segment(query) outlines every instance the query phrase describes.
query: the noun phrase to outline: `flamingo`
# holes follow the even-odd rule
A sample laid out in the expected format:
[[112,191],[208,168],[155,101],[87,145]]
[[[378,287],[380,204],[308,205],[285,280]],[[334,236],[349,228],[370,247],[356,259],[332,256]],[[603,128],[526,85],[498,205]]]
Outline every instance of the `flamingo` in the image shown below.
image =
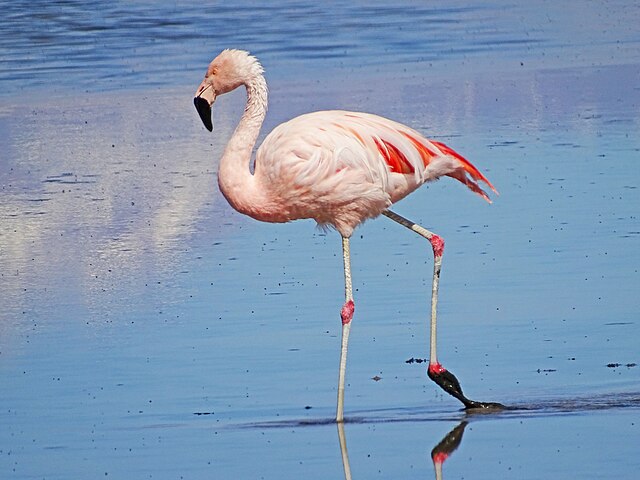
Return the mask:
[[299,116],[278,126],[266,137],[256,153],[253,174],[250,169],[251,155],[267,111],[268,91],[263,68],[256,58],[243,50],[225,49],[211,62],[204,78],[195,93],[194,104],[206,129],[213,132],[211,109],[216,98],[241,86],[245,86],[247,97],[244,112],[225,149],[219,165],[218,182],[222,194],[236,211],[261,221],[279,223],[300,219],[314,219],[320,227],[332,227],[341,234],[344,271],[345,301],[340,312],[342,327],[336,414],[335,421],[340,424],[344,421],[344,401],[346,366],[350,330],[355,308],[353,295],[350,259],[350,238],[355,228],[366,220],[383,215],[430,241],[434,256],[431,302],[430,351],[427,375],[445,391],[462,402],[466,409],[501,407],[498,403],[473,401],[464,396],[458,379],[438,362],[436,348],[436,335],[438,288],[444,245],[443,238],[390,210],[390,206],[427,182],[446,176],[453,177],[490,203],[489,195],[477,184],[481,181],[493,191],[497,191],[485,176],[465,158],[443,143],[428,139],[405,125],[372,114],[339,110],[314,112]]

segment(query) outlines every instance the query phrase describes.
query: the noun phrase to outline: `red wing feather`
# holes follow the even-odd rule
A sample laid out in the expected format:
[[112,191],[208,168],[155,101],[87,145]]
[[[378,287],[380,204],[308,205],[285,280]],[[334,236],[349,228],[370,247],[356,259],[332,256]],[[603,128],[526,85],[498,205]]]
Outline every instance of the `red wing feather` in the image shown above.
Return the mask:
[[[444,154],[452,156],[460,161],[463,168],[474,180],[478,181],[482,181],[490,187],[493,192],[497,193],[497,190],[495,188],[485,176],[470,162],[461,155],[449,147],[445,143],[434,141],[430,141],[435,145],[441,150]],[[464,184],[470,185],[465,181],[461,180]],[[458,177],[454,177],[459,179]]]
[[392,172],[407,174],[411,174],[415,172],[414,168],[404,154],[396,147],[393,144],[382,139],[373,137],[373,138],[378,150],[389,166]]

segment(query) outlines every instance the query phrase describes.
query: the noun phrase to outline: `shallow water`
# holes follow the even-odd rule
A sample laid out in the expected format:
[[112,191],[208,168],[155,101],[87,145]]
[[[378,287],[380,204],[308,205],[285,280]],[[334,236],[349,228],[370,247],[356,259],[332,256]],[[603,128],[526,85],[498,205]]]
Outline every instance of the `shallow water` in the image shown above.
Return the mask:
[[505,402],[520,409],[489,415],[467,415],[426,378],[424,364],[406,360],[426,358],[431,249],[384,218],[368,223],[356,232],[352,246],[357,309],[351,336],[344,434],[352,478],[433,478],[432,450],[458,425],[465,425],[461,443],[444,464],[444,478],[636,478],[640,437],[639,297],[640,61],[635,3],[611,2],[604,11],[587,4],[578,20],[567,7],[458,3],[447,9],[408,7],[336,7],[325,12],[303,3],[286,3],[266,13],[254,6],[189,8],[182,4],[114,3],[97,13],[85,2],[63,2],[30,9],[11,2],[12,19],[0,27],[0,153],[0,473],[3,478],[203,478],[340,478],[345,476],[334,410],[343,287],[339,240],[336,232],[318,232],[311,221],[282,225],[262,225],[232,211],[215,187],[216,162],[243,108],[243,94],[233,94],[216,102],[214,135],[205,132],[193,108],[192,95],[213,52],[227,46],[251,48],[263,59],[271,85],[271,105],[264,132],[295,114],[319,108],[345,108],[370,111],[397,119],[453,146],[484,171],[501,193],[489,206],[449,178],[422,188],[396,206],[396,211],[440,233],[447,241],[441,285],[439,354],[473,399]]
[[285,78],[292,76],[327,78],[336,69],[347,72],[378,71],[387,76],[391,70],[447,71],[449,77],[458,76],[451,68],[495,71],[504,66],[549,67],[575,65],[593,66],[633,62],[638,55],[638,28],[632,20],[640,15],[640,6],[634,1],[608,0],[604,9],[599,3],[584,2],[580,7],[548,2],[538,5],[500,0],[489,2],[450,2],[446,7],[413,0],[401,0],[393,2],[328,2],[284,1],[266,6],[243,0],[227,5],[175,1],[151,2],[141,0],[108,2],[96,9],[94,4],[85,0],[34,2],[16,0],[0,2],[5,20],[0,26],[0,80],[4,94],[42,89],[48,92],[143,88],[192,84],[194,76],[201,77],[213,54],[223,48],[244,48],[252,51],[262,60],[270,76]]

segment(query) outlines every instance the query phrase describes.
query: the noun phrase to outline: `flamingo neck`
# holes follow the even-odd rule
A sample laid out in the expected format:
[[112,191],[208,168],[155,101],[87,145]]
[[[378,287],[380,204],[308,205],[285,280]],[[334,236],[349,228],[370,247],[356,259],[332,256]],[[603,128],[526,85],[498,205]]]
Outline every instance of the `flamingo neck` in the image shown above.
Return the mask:
[[261,186],[257,181],[256,176],[251,174],[250,163],[253,150],[267,111],[268,93],[266,82],[262,75],[256,75],[245,82],[247,94],[247,101],[244,112],[240,121],[226,147],[219,166],[218,181],[221,192],[235,210],[258,219],[267,201],[266,195]]

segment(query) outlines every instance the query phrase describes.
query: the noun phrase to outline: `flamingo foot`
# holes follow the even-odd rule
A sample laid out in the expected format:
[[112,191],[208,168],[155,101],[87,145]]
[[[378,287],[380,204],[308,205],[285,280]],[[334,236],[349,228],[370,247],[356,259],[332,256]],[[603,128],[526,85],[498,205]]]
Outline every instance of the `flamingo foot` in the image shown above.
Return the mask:
[[463,393],[461,385],[455,375],[447,370],[438,363],[430,364],[427,372],[430,379],[443,389],[447,393],[460,401],[464,404],[466,410],[478,409],[485,410],[504,410],[508,407],[496,402],[480,402],[469,399]]

